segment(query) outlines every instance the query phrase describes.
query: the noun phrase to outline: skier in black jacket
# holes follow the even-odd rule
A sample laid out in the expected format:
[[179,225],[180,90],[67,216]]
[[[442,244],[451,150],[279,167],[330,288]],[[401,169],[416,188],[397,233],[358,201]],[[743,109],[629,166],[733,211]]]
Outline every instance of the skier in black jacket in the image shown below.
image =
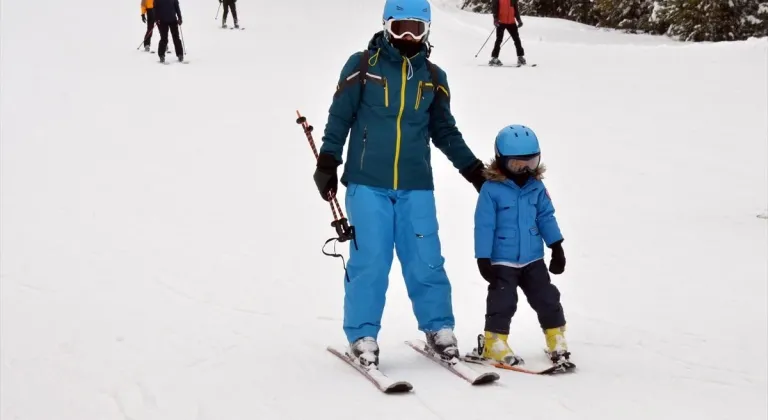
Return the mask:
[[234,22],[234,28],[239,28],[237,13],[236,6],[236,0],[219,0],[220,3],[223,3],[224,11],[223,10],[222,28],[228,28],[226,23],[228,15],[229,10],[231,9],[232,14]]
[[158,53],[161,63],[165,61],[165,53],[168,42],[168,36],[169,28],[173,39],[174,45],[178,60],[181,62],[184,58],[184,53],[182,43],[179,34],[179,27],[182,23],[182,17],[178,0],[154,0],[155,16],[157,20],[157,26],[160,32],[160,38],[158,49]]

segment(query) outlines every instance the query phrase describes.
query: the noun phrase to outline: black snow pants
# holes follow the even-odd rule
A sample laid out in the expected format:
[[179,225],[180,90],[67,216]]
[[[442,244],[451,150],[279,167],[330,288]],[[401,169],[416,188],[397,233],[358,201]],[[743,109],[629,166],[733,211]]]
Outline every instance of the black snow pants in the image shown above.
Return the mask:
[[183,56],[183,48],[179,33],[179,26],[177,22],[168,23],[160,21],[158,23],[158,28],[160,32],[160,38],[158,49],[158,54],[160,57],[164,57],[168,43],[168,36],[169,28],[173,38],[174,46],[177,56]]
[[493,265],[493,278],[488,287],[488,292],[486,304],[485,330],[501,334],[509,334],[511,320],[517,309],[518,297],[517,290],[518,286],[522,289],[530,305],[537,314],[541,329],[557,328],[565,325],[564,311],[560,302],[560,292],[552,283],[544,260],[540,259],[521,268],[516,268],[500,265]]
[[155,16],[154,9],[150,8],[146,10],[146,21],[147,26],[145,35],[144,44],[145,47],[149,47],[151,43],[152,34],[154,29],[155,21]]
[[496,39],[491,56],[498,59],[505,30],[508,31],[514,43],[516,51],[516,55],[520,57],[525,55],[517,25],[513,23],[514,24],[499,24],[496,28]]
[[223,0],[223,5],[224,9],[223,14],[223,23],[226,23],[230,7],[232,14],[235,25],[238,21],[236,6],[236,0]]

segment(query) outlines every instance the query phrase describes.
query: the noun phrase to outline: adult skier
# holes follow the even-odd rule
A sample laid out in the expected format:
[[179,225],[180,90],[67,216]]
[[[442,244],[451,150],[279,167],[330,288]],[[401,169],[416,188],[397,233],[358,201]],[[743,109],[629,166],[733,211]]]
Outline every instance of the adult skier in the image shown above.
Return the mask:
[[378,337],[395,247],[419,330],[426,334],[426,342],[435,353],[446,360],[460,355],[453,330],[455,322],[452,310],[451,286],[445,270],[439,237],[431,162],[430,139],[478,191],[482,186],[484,164],[469,150],[450,110],[450,93],[445,72],[427,60],[430,49],[427,41],[431,22],[431,9],[428,0],[386,0],[383,13],[384,30],[374,34],[365,51],[353,54],[344,65],[330,109],[314,177],[316,185],[323,199],[328,200],[335,196],[338,187],[337,168],[343,162],[342,153],[348,133],[349,143],[341,182],[346,188],[346,209],[356,236],[350,243],[350,257],[345,278],[345,289],[343,329],[350,344],[349,353],[363,366],[379,365]]
[[236,0],[219,0],[220,3],[223,3],[224,11],[223,9],[222,28],[228,28],[226,23],[229,11],[231,7],[231,10],[235,28],[239,28],[237,13],[236,6]]
[[519,33],[518,28],[524,26],[520,14],[518,0],[492,0],[492,8],[494,23],[496,30],[496,38],[489,65],[501,66],[502,62],[498,59],[505,31],[508,31],[514,43],[518,60],[518,65],[525,65],[526,63],[524,50]]
[[157,21],[157,26],[160,32],[160,38],[158,49],[158,54],[161,62],[165,62],[165,55],[168,43],[168,32],[170,31],[173,38],[174,45],[178,60],[183,62],[184,54],[182,43],[179,34],[179,27],[182,23],[182,17],[179,2],[178,0],[154,0],[155,14]]
[[156,20],[154,10],[154,0],[141,0],[141,17],[142,21],[146,24],[146,31],[144,41],[144,47],[145,51],[150,51],[150,49],[152,34]]

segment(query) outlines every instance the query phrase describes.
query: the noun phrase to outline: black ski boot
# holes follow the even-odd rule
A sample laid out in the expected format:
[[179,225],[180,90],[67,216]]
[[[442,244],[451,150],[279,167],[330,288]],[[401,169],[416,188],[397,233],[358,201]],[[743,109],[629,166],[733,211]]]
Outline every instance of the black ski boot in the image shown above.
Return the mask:
[[456,357],[459,357],[459,351],[456,338],[451,328],[444,328],[436,332],[427,332],[426,334],[427,344],[430,349],[441,358],[445,360],[450,360]]
[[235,19],[234,22],[234,27],[235,29],[239,29],[240,27],[237,19]]
[[159,60],[161,63],[165,63],[165,57],[163,56],[159,56]]
[[518,63],[517,61],[518,66],[522,66],[527,64],[526,59],[522,56],[518,56]]
[[496,57],[492,57],[488,64],[491,66],[501,66],[504,64]]
[[181,54],[177,56],[177,58],[179,62],[183,62],[184,60],[184,56]]
[[363,337],[352,343],[349,349],[349,354],[356,359],[359,364],[367,368],[376,368],[379,363],[379,348],[376,340],[372,337]]

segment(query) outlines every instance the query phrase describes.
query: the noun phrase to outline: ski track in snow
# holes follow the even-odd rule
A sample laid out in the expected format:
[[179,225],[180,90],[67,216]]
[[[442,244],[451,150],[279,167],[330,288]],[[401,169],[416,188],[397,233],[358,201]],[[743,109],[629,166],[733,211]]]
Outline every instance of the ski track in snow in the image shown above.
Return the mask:
[[[342,342],[343,274],[339,260],[321,255],[322,242],[333,234],[328,206],[318,198],[312,181],[313,157],[294,115],[297,108],[314,124],[318,141],[341,67],[350,54],[363,48],[380,25],[380,2],[338,1],[237,5],[245,31],[221,31],[213,20],[215,1],[182,0],[184,39],[191,64],[158,66],[156,55],[134,50],[144,33],[137,2],[97,2],[86,13],[66,2],[4,2],[0,26],[0,138],[0,418],[18,420],[175,420],[333,418],[469,420],[501,415],[529,419],[765,419],[768,415],[768,288],[768,227],[768,40],[693,45],[655,36],[621,34],[560,20],[525,17],[521,31],[528,61],[538,68],[485,68],[494,39],[474,58],[491,30],[490,17],[457,10],[455,0],[433,0],[433,60],[448,72],[455,118],[470,147],[485,162],[493,156],[492,139],[505,124],[526,123],[541,137],[548,185],[566,241],[567,272],[552,279],[561,291],[577,374],[552,378],[505,372],[496,386],[474,388],[406,347],[403,340],[420,338],[396,260],[393,265],[380,339],[382,371],[415,384],[412,395],[383,395],[324,348]],[[483,327],[486,284],[477,274],[471,238],[476,193],[439,152],[432,157],[443,251],[453,286],[460,349],[470,351]],[[509,342],[532,368],[546,363],[536,317],[521,294]],[[512,63],[515,49],[508,42],[499,58]],[[10,16],[36,16],[33,25]]]

